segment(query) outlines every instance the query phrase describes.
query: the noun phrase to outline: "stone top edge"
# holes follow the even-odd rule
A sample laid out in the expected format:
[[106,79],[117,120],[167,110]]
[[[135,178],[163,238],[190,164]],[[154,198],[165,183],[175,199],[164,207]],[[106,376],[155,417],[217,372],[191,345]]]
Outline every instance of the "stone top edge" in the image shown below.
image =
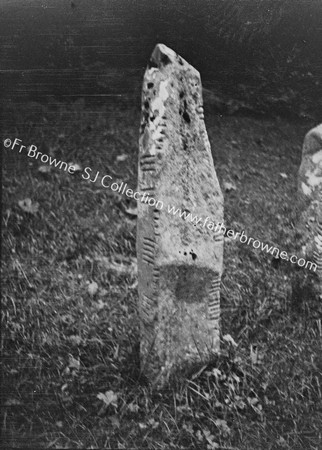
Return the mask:
[[322,140],[322,123],[320,124],[308,131],[308,132],[304,138],[314,136]]
[[173,50],[162,43],[158,43],[154,48],[150,58],[150,66],[160,69],[166,66],[171,63],[184,70],[189,70],[200,79],[200,72],[191,65],[183,58]]

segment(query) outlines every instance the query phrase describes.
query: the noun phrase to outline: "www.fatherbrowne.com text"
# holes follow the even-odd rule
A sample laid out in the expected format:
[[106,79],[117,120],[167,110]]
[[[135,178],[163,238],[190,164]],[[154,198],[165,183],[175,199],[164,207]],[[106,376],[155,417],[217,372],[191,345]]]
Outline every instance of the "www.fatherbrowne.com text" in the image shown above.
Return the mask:
[[206,227],[210,230],[214,231],[214,233],[223,234],[230,239],[235,240],[239,239],[240,242],[248,245],[251,244],[256,249],[260,249],[274,256],[274,257],[289,261],[294,264],[296,263],[299,267],[304,267],[315,272],[317,267],[317,266],[314,262],[308,261],[303,258],[299,258],[295,255],[290,255],[285,251],[280,251],[278,247],[271,246],[251,237],[248,238],[244,231],[240,233],[226,227],[221,223],[216,224],[210,220],[210,216],[204,219],[193,215],[189,212],[176,208],[172,206],[168,206],[168,213],[175,215],[178,215],[185,220],[189,221],[195,225]]

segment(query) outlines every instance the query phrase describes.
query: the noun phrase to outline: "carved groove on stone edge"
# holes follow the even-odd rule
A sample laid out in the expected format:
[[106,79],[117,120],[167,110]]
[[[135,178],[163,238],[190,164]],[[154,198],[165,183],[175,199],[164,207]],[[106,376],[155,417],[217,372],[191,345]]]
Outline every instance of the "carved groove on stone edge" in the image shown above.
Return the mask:
[[217,274],[213,280],[209,292],[208,308],[209,316],[209,320],[217,323],[219,319],[220,315],[220,287],[221,279],[220,274]]
[[143,322],[151,322],[151,320],[153,320],[155,313],[156,299],[152,297],[150,297],[143,293],[142,297],[141,308],[142,318]]
[[[315,241],[316,237],[319,241],[322,241],[322,225],[321,220],[317,219],[315,231],[314,247],[313,254],[313,259],[317,266],[316,272],[319,278],[321,278],[322,276],[322,252]],[[319,197],[320,203],[322,199],[322,191],[320,191],[319,194],[320,199]]]
[[151,191],[151,196],[154,193],[155,185],[149,185],[151,186],[146,186],[140,187],[140,191]]
[[214,240],[215,242],[219,242],[223,241],[224,237],[224,235],[222,231],[220,230],[216,231],[215,230],[214,236]]
[[313,256],[318,267],[318,268],[322,269],[322,253],[320,253],[316,251],[314,251],[313,254]]
[[155,236],[160,236],[159,224],[160,216],[160,210],[156,209],[154,209],[153,212],[153,218],[154,230]]
[[160,269],[157,267],[156,266],[153,270],[153,280],[154,282],[158,282],[160,277]]
[[316,229],[317,235],[320,237],[322,237],[322,224],[319,219],[318,221],[317,219],[317,224]]
[[198,106],[197,105],[196,111],[200,118],[200,119],[204,120],[204,109],[202,105]]
[[156,171],[156,157],[153,155],[143,155],[140,161],[141,169],[143,172],[150,171]]
[[152,239],[148,237],[144,237],[143,240],[142,259],[144,262],[150,265],[154,265],[155,245],[155,241]]

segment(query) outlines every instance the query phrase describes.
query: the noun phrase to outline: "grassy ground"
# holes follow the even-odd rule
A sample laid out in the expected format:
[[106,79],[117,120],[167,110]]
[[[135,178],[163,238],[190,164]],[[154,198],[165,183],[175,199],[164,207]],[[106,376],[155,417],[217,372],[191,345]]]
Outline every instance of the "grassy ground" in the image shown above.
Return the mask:
[[[304,291],[292,291],[295,281],[307,277],[305,269],[297,269],[286,261],[273,262],[270,255],[235,241],[227,241],[225,248],[225,267],[222,286],[222,335],[229,334],[238,345],[224,339],[222,355],[208,364],[175,376],[163,391],[154,391],[140,374],[138,364],[138,322],[136,314],[137,286],[135,267],[135,247],[136,219],[132,209],[136,206],[125,197],[56,168],[46,173],[39,171],[40,162],[3,147],[4,161],[3,185],[2,256],[3,300],[2,368],[3,372],[2,447],[154,449],[306,449],[322,449],[322,358],[321,303]],[[296,174],[300,163],[303,135],[314,124],[236,116],[221,117],[207,111],[207,126],[220,182],[232,182],[237,189],[225,193],[225,221],[231,228],[292,253],[298,250],[293,207],[296,190]],[[124,181],[136,189],[139,111],[117,104],[106,107],[86,107],[81,100],[72,105],[52,104],[47,107],[36,104],[6,106],[7,129],[4,137],[21,139],[24,145],[36,144],[39,151],[113,176],[114,181]],[[26,198],[31,198],[31,205],[17,203]]]

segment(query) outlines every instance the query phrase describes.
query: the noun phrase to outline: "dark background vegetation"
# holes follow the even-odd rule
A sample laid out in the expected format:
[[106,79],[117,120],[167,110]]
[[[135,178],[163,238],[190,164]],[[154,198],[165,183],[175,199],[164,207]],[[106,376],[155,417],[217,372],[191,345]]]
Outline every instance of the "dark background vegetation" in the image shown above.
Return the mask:
[[320,0],[204,0],[200,1],[162,0],[156,1],[120,0],[74,0],[30,1],[26,2],[2,0],[1,30],[2,48],[2,72],[5,98],[15,97],[44,100],[50,96],[65,96],[69,99],[79,96],[93,96],[98,101],[102,95],[136,95],[138,101],[143,73],[151,51],[157,42],[162,42],[177,51],[201,72],[204,86],[243,101],[260,112],[269,108],[298,115],[314,114],[321,110],[321,81],[322,75],[321,52],[322,30],[321,24],[322,8]]
[[[322,360],[321,301],[313,292],[314,274],[238,242],[226,240],[221,294],[222,316],[222,354],[203,366],[194,365],[185,373],[177,373],[163,390],[153,389],[139,369],[138,357],[139,323],[137,315],[136,234],[136,203],[79,177],[51,168],[3,146],[2,273],[2,335],[1,448],[59,448],[257,450],[320,450],[322,446]],[[297,234],[296,183],[304,134],[321,120],[322,46],[322,5],[320,1],[263,0],[145,1],[130,0],[14,1],[0,1],[2,116],[4,138],[19,138],[24,145],[36,144],[40,152],[96,170],[136,189],[141,82],[153,46],[159,41],[173,48],[200,71],[205,90],[205,117],[217,173],[224,194],[226,226],[288,252],[299,254],[301,243]]]

